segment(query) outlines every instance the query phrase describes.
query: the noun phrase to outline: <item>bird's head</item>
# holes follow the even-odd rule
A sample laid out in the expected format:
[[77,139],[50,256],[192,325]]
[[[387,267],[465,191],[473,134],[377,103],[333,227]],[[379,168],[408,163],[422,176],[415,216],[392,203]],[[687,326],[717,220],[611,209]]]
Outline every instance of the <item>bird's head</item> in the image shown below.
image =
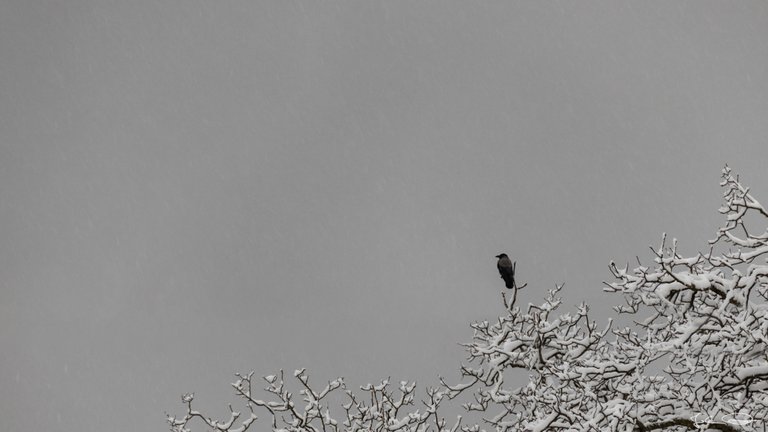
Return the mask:
[[495,257],[500,259],[502,258],[506,258],[508,257],[507,254],[503,253],[498,255]]

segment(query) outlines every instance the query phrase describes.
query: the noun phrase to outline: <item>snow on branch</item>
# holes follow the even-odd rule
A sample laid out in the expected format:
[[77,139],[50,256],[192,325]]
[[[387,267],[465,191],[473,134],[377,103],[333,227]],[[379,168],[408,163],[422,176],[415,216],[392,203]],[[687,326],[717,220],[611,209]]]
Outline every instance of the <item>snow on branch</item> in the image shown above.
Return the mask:
[[718,230],[717,238],[709,243],[713,244],[721,240],[734,246],[738,249],[725,254],[723,265],[733,265],[743,263],[750,263],[756,258],[768,253],[768,232],[764,228],[762,233],[756,235],[750,233],[745,223],[745,218],[749,213],[753,213],[764,218],[768,218],[768,213],[762,205],[749,193],[749,189],[741,185],[737,177],[732,174],[730,169],[727,165],[723,170],[721,185],[724,189],[725,204],[718,210],[726,216],[726,224]]
[[[437,389],[426,389],[427,398],[420,401],[422,409],[416,409],[416,383],[403,381],[393,390],[388,379],[376,385],[369,384],[360,388],[363,394],[356,394],[347,388],[341,377],[329,382],[321,389],[312,386],[304,369],[298,369],[292,374],[300,388],[299,393],[303,408],[292,391],[288,391],[283,370],[276,375],[269,375],[262,378],[267,384],[262,390],[270,399],[257,399],[254,393],[255,388],[254,371],[245,375],[236,374],[238,379],[231,385],[250,412],[250,417],[237,428],[235,422],[241,414],[233,411],[228,421],[216,421],[192,409],[193,394],[185,394],[181,401],[187,405],[187,413],[181,418],[168,415],[167,420],[173,432],[190,432],[192,420],[197,419],[213,430],[224,432],[245,432],[258,417],[253,413],[256,407],[270,414],[272,431],[287,432],[393,431],[410,432],[443,431],[455,432],[459,430],[461,417],[450,427],[438,411],[446,391]],[[336,416],[332,415],[333,410],[327,400],[337,390],[341,390],[348,401],[334,407]]]

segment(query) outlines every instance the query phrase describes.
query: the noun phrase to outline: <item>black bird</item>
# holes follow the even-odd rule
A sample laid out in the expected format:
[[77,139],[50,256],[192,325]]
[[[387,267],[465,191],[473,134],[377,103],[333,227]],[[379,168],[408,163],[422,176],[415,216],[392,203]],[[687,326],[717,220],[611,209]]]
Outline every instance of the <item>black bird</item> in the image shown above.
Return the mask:
[[513,263],[505,253],[495,256],[498,258],[497,267],[499,271],[501,278],[504,279],[506,287],[507,288],[511,289],[516,287],[514,276],[515,276],[515,266]]

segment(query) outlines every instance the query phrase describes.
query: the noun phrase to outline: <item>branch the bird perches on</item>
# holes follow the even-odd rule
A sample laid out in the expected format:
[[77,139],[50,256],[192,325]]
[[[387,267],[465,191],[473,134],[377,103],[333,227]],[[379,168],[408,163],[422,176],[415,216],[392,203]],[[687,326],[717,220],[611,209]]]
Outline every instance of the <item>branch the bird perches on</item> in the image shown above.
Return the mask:
[[[527,282],[519,286],[517,284],[513,279],[513,283],[512,292],[513,294],[510,302],[507,301],[506,295],[503,289],[501,293],[504,305],[507,310],[511,310],[514,306],[516,302],[517,296],[517,292],[527,287]],[[516,276],[516,260],[513,264],[513,272]]]

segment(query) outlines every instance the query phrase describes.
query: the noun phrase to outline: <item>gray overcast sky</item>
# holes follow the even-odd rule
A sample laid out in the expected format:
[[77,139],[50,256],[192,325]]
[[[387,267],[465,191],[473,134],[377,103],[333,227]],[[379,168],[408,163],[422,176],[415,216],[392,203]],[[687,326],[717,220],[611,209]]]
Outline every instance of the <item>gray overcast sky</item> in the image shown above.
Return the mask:
[[355,385],[389,376],[432,384],[439,373],[453,378],[464,353],[456,343],[471,339],[468,322],[501,314],[494,255],[505,251],[518,261],[519,277],[530,284],[521,302],[538,301],[544,289],[566,281],[567,306],[585,298],[603,312],[621,299],[602,296],[600,282],[609,278],[607,261],[645,257],[664,231],[680,239],[686,251],[702,249],[720,222],[719,172],[726,161],[768,202],[768,6],[763,1],[523,2],[442,2],[62,1],[0,1],[0,431],[165,431],[164,412],[181,413],[180,393],[195,390],[199,408],[222,414],[232,400],[232,373],[253,369],[262,374],[305,366],[319,382],[342,375]]

